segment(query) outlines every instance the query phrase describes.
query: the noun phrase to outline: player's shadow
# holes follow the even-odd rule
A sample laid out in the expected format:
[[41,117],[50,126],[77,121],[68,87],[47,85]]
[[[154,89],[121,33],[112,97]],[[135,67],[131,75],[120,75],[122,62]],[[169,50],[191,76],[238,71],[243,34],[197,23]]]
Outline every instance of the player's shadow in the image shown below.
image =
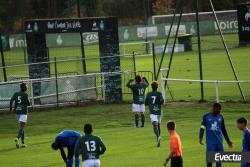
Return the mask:
[[[16,147],[10,147],[12,148],[0,149],[0,154],[3,153],[9,152],[10,151],[22,149],[27,149],[25,148],[21,148],[17,149]],[[32,144],[29,144],[28,148],[33,146],[37,146],[50,143],[51,142],[47,141],[45,142],[40,142]]]
[[14,148],[1,149],[0,150],[0,154],[3,153],[10,151],[17,150],[17,148],[13,147]]

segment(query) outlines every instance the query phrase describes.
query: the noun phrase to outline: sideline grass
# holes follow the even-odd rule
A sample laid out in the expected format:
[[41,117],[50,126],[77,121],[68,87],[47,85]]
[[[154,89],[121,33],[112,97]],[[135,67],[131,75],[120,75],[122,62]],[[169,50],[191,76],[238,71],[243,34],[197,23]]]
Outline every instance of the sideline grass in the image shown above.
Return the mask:
[[[198,134],[201,118],[204,113],[210,111],[211,104],[207,103],[203,104],[191,103],[173,103],[164,107],[164,117],[162,125],[162,143],[161,148],[155,148],[155,140],[149,118],[148,112],[146,118],[146,128],[142,129],[137,129],[133,128],[133,117],[130,112],[130,104],[91,105],[82,107],[66,108],[41,112],[30,112],[28,125],[26,132],[28,148],[22,149],[16,149],[13,141],[16,135],[17,129],[16,117],[12,114],[0,115],[0,166],[23,167],[59,167],[64,166],[63,162],[60,158],[60,154],[51,149],[50,145],[56,134],[62,130],[69,129],[77,130],[82,132],[83,124],[90,121],[94,126],[94,133],[101,136],[107,147],[107,151],[105,155],[101,157],[102,167],[158,167],[162,166],[162,162],[168,153],[168,138],[165,127],[166,120],[175,120],[177,124],[177,130],[182,139],[184,148],[184,167],[198,167],[205,166],[205,147],[198,144]],[[241,150],[241,133],[236,128],[236,119],[241,116],[245,116],[250,118],[250,104],[224,103],[223,106],[223,113],[228,132],[234,144],[233,152]],[[224,167],[234,167],[239,166],[239,164],[225,164]]]

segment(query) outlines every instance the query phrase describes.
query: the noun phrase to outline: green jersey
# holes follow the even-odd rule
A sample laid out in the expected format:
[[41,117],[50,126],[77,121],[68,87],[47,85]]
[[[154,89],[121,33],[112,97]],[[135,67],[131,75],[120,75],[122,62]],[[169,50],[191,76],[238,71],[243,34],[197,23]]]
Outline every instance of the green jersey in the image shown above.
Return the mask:
[[95,159],[99,159],[99,155],[104,154],[104,153],[106,150],[106,148],[102,141],[99,137],[92,135],[87,135],[80,137],[77,141],[75,147],[75,156],[77,157],[81,154],[82,156],[82,160]]
[[136,104],[144,104],[145,96],[145,91],[149,84],[147,80],[144,77],[145,82],[143,83],[137,83],[133,84],[132,82],[133,82],[132,78],[127,84],[127,87],[131,89],[133,94],[133,103]]
[[145,104],[146,105],[150,106],[149,107],[149,110],[151,114],[160,115],[161,115],[161,106],[164,102],[164,101],[163,97],[161,93],[156,91],[151,91],[153,92],[149,92],[146,97]]
[[27,108],[29,105],[30,107],[30,104],[27,93],[26,93],[22,91],[18,92],[16,92],[12,97],[10,101],[10,110],[12,110],[13,101],[15,105],[14,107],[14,111],[17,113],[15,114],[27,114],[28,109]]

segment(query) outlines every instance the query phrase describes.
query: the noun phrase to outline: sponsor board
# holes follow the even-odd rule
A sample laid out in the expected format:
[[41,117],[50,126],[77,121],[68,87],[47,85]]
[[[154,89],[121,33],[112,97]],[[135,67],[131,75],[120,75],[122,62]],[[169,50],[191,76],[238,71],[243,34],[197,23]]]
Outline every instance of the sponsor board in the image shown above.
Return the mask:
[[[159,54],[163,53],[165,45],[156,45],[155,48],[155,53],[157,54]],[[174,52],[184,52],[184,45],[182,44],[176,44],[174,50]],[[174,45],[167,45],[165,53],[167,53],[172,52],[173,46]]]
[[[186,31],[186,26],[183,24],[179,26],[178,36],[179,35],[188,33]],[[173,36],[175,35],[178,27],[177,25],[173,25],[173,27],[172,27],[170,35]],[[166,25],[165,28],[165,35],[168,35],[170,30],[170,25]]]
[[206,155],[206,161],[209,163],[217,162],[228,163],[249,163],[250,161],[250,152],[207,152]]
[[94,32],[92,33],[83,33],[83,36],[84,44],[90,44],[97,43],[99,39],[98,35],[99,34]]
[[249,44],[250,42],[250,3],[246,3],[248,4],[241,4],[237,6],[238,19],[239,27],[238,25],[239,35],[239,41],[240,45],[243,44]]
[[140,38],[145,38],[146,36],[149,37],[157,37],[158,35],[158,30],[157,26],[154,26],[150,27],[138,27],[137,30],[137,37]]
[[[238,31],[238,21],[234,20],[230,21],[219,21],[219,26],[223,33],[227,34],[230,33],[237,33]],[[217,22],[214,22],[214,26],[216,33],[219,33],[217,24],[215,23]]]
[[[159,24],[157,25],[149,25],[147,28],[140,25],[119,27],[119,41],[122,42],[141,41],[139,40],[145,39],[146,36],[151,39],[161,39],[166,38],[170,29],[170,24]],[[80,46],[80,37],[79,33],[72,33],[51,33],[46,35],[46,41],[48,47],[53,47],[76,46]],[[85,45],[95,44],[99,41],[97,30],[101,31],[107,27],[106,23],[101,20],[91,22],[90,30],[96,32],[89,32],[83,33],[83,39]],[[221,30],[225,34],[238,33],[238,22],[235,18],[230,18],[230,20],[220,20],[219,22]],[[217,25],[214,21],[206,20],[208,21],[201,21],[200,24],[201,35],[215,35],[219,33]],[[9,40],[10,48],[21,48],[26,46],[26,41],[23,34],[15,34],[10,36]],[[178,35],[189,34],[196,35],[196,22],[185,22],[180,25],[179,31]],[[29,23],[27,30],[34,31],[39,31],[39,25]],[[50,27],[63,28],[67,27],[69,25],[51,22],[50,23]],[[241,27],[244,32],[250,32],[250,25]],[[171,32],[171,36],[174,36],[177,29],[177,25],[174,25]],[[72,23],[72,28],[77,27],[78,23]],[[244,13],[244,20],[248,15]]]

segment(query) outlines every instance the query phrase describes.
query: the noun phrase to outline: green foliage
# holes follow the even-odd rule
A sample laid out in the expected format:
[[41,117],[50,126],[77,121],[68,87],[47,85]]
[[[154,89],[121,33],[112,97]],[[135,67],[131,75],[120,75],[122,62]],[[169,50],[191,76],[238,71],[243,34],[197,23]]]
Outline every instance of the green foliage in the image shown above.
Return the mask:
[[[76,17],[77,5],[77,0],[24,0],[20,1],[8,0],[2,0],[0,3],[0,28],[1,32],[10,33],[14,33],[18,30],[21,30],[21,26],[22,20],[32,18],[51,18],[72,17]],[[144,23],[145,11],[148,11],[148,16],[151,16],[153,14],[169,14],[173,12],[174,6],[175,1],[171,0],[119,0],[119,2],[116,0],[79,0],[81,5],[81,16],[93,17],[94,16],[115,16],[119,17],[121,25],[137,24]],[[246,2],[246,0],[231,0],[217,1],[213,1],[216,10],[222,10],[235,9],[237,4],[241,2]],[[209,0],[200,0],[201,7],[201,11],[211,11],[209,4]],[[191,1],[187,1],[188,3],[186,6],[185,12],[192,12],[194,9],[194,4],[195,0]],[[147,4],[147,8],[145,9],[145,4]]]

